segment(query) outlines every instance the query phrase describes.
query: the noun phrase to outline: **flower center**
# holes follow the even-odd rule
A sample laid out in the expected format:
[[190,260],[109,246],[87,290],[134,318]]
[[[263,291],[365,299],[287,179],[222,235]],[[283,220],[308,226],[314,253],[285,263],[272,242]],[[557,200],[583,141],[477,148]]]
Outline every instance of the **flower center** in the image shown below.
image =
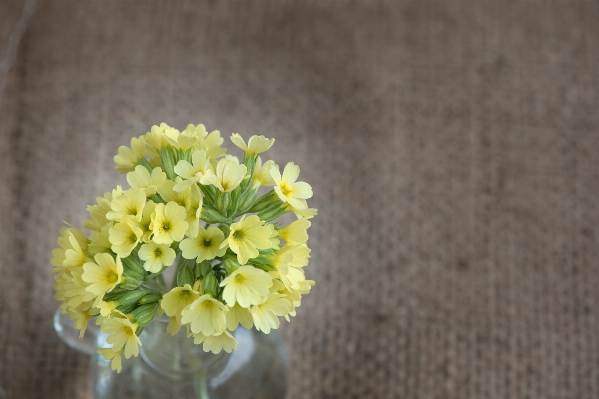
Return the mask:
[[170,224],[164,224],[163,226],[163,230],[166,231],[170,230]]
[[206,247],[210,247],[211,245],[211,240],[206,238],[205,240],[204,238],[203,245]]
[[233,235],[232,235],[235,240],[239,240],[243,239],[244,235],[243,231],[241,230],[238,230],[234,231]]
[[109,281],[113,283],[117,281],[118,279],[118,275],[114,273],[111,273],[109,276]]
[[160,257],[162,254],[162,253],[161,249],[157,248],[155,251],[155,253],[156,257]]
[[287,196],[290,192],[291,190],[285,185],[281,185],[280,188],[281,191],[284,196]]

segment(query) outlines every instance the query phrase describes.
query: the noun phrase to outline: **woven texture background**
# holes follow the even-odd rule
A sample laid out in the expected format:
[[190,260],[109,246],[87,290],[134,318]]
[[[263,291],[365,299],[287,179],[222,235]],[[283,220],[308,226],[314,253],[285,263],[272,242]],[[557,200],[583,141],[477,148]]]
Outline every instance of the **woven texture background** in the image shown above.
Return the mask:
[[[337,1],[300,2],[274,1],[39,1],[25,32],[0,105],[0,381],[12,399],[90,398],[88,358],[63,345],[52,330],[51,317],[56,306],[49,259],[62,219],[77,225],[86,217],[85,206],[124,178],[114,171],[112,159],[118,148],[163,120],[182,129],[190,121],[229,133],[262,134],[277,140],[270,154],[278,164],[292,160],[302,167],[301,179],[311,183],[316,194],[310,204],[320,210],[311,230],[312,261],[306,275],[318,282],[292,322],[281,327],[292,352],[288,398],[487,398],[599,398],[599,104],[599,3],[592,1],[556,2],[401,1],[397,2]],[[21,1],[0,1],[0,51],[4,51],[9,29],[19,15]]]

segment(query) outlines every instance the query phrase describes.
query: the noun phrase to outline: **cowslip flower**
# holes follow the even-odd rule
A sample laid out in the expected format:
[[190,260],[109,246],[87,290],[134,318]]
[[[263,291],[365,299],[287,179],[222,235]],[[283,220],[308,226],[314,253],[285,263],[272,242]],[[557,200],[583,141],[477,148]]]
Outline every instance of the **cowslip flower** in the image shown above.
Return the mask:
[[114,351],[113,348],[98,348],[98,352],[102,355],[105,360],[111,360],[111,369],[120,373],[122,369],[122,351]]
[[195,150],[192,155],[192,164],[185,160],[180,160],[174,168],[175,173],[184,180],[173,187],[173,190],[178,192],[198,183],[203,175],[212,168],[206,156],[206,152],[203,150]]
[[174,262],[176,255],[175,251],[167,244],[160,244],[150,241],[150,242],[141,246],[138,255],[140,259],[144,261],[143,268],[152,273],[156,273],[160,271],[163,266],[171,266]]
[[288,314],[290,305],[284,294],[274,293],[268,295],[268,296],[264,302],[251,308],[251,312],[256,329],[265,333],[270,333],[270,330],[279,328],[280,324],[279,320],[277,316],[284,316]]
[[311,222],[306,219],[300,219],[279,230],[278,235],[280,238],[291,244],[297,245],[298,244],[305,244],[308,239],[307,229],[311,226]]
[[271,245],[270,237],[271,231],[258,216],[253,215],[246,218],[245,214],[239,221],[231,224],[230,229],[230,234],[227,240],[222,243],[221,247],[228,245],[237,255],[238,260],[241,265],[245,265],[249,259],[257,257],[260,249],[268,249]]
[[274,189],[281,201],[286,203],[299,210],[307,209],[306,199],[311,198],[313,194],[311,186],[308,183],[296,181],[300,173],[300,168],[292,162],[289,162],[285,167],[282,175],[276,166],[272,166],[270,170],[271,177],[275,183]]
[[245,176],[247,171],[246,166],[242,164],[240,165],[238,160],[234,157],[227,156],[219,161],[216,167],[216,171],[215,172],[210,169],[206,171],[200,179],[200,183],[204,185],[213,185],[218,188],[221,192],[229,192],[235,189],[241,182]]
[[197,236],[194,238],[187,238],[181,241],[179,246],[182,252],[182,256],[186,259],[197,259],[197,264],[205,260],[211,260],[218,256],[219,257],[223,256],[227,249],[226,247],[220,248],[221,244],[224,240],[224,235],[222,231],[215,227],[209,227],[208,229],[198,226]]
[[90,285],[86,287],[86,290],[101,299],[104,294],[110,291],[120,283],[123,272],[123,266],[120,258],[117,255],[116,260],[109,254],[105,253],[101,253],[94,256],[95,263],[89,262],[83,265],[83,269],[82,280]]
[[205,352],[211,352],[215,354],[220,353],[222,349],[229,354],[232,350],[237,350],[237,341],[227,330],[223,330],[220,334],[216,335],[206,336],[202,334],[194,334],[194,343],[199,344],[203,343],[203,348]]
[[116,170],[122,173],[133,171],[138,164],[140,159],[144,158],[146,143],[144,137],[131,139],[131,147],[121,146],[118,149],[118,154],[113,158],[116,166]]
[[146,202],[146,197],[145,192],[134,188],[131,188],[111,201],[111,211],[107,213],[106,218],[110,220],[120,221],[123,219],[130,219],[139,222],[141,219],[144,206]]
[[185,232],[188,228],[188,224],[185,220],[187,215],[185,208],[176,204],[175,202],[170,202],[167,204],[157,204],[152,219],[153,241],[159,244],[170,244],[174,241],[180,241],[183,239]]
[[264,301],[269,292],[269,289],[272,285],[272,277],[264,271],[251,266],[241,266],[222,281],[219,286],[224,287],[222,296],[229,307],[233,307],[237,303],[244,308],[248,308],[252,305],[256,305]]
[[253,319],[249,309],[243,308],[237,304],[233,305],[235,306],[229,307],[226,318],[226,325],[228,330],[233,331],[241,324],[244,328],[248,329],[252,328],[253,324]]
[[161,302],[161,306],[168,317],[175,317],[178,322],[181,323],[182,310],[184,309],[200,297],[200,293],[192,288],[189,284],[186,284],[182,287],[176,287],[164,295]]
[[252,179],[252,188],[256,188],[262,186],[274,186],[275,183],[270,174],[270,168],[277,165],[271,160],[266,161],[263,165],[262,162],[261,157],[257,156],[256,163],[254,169],[254,173]]
[[182,310],[181,324],[190,324],[191,331],[195,334],[201,334],[208,336],[221,333],[224,329],[226,325],[226,313],[229,309],[224,304],[213,298],[209,294],[205,294],[196,299],[189,305]]
[[152,197],[157,191],[157,187],[167,179],[166,173],[162,171],[162,168],[158,167],[154,168],[151,174],[144,166],[138,165],[133,172],[129,172],[127,175],[127,181],[130,186],[144,192],[147,198]]
[[112,344],[112,351],[119,352],[123,347],[126,359],[132,356],[138,356],[139,352],[138,345],[142,344],[136,333],[138,327],[138,323],[132,323],[127,317],[112,317],[110,318],[106,318],[102,321],[101,328],[104,333],[109,335],[106,339],[107,343]]
[[123,221],[114,225],[114,226],[109,229],[109,241],[112,245],[111,249],[120,257],[123,258],[128,257],[141,239],[143,235],[143,231],[138,227],[129,219],[123,219]]
[[271,148],[274,143],[275,139],[269,139],[262,135],[258,136],[254,135],[249,138],[247,146],[241,135],[237,133],[233,133],[231,136],[231,140],[234,144],[245,152],[249,155],[256,155],[264,152]]

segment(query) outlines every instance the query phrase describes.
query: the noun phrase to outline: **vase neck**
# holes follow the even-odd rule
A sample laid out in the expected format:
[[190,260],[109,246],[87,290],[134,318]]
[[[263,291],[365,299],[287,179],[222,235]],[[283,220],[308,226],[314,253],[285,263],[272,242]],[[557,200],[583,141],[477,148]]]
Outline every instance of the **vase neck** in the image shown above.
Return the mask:
[[176,380],[187,378],[192,378],[199,373],[206,374],[224,363],[229,354],[223,352],[216,354],[209,352],[204,352],[201,345],[194,344],[193,337],[187,337],[185,327],[173,336],[166,331],[168,324],[168,317],[155,321],[146,326],[140,337],[142,344],[140,348],[140,357],[151,369],[160,374]]

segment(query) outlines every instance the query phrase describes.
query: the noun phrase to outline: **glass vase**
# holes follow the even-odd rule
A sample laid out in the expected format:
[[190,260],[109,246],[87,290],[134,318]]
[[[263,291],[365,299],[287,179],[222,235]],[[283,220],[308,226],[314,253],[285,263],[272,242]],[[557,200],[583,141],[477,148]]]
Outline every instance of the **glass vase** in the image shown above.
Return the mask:
[[107,347],[105,335],[90,321],[84,340],[78,340],[78,331],[72,327],[72,322],[58,309],[54,318],[54,326],[59,336],[70,346],[91,356],[92,387],[96,399],[159,399],[171,398],[184,399],[230,399],[260,398],[265,399],[284,398],[287,384],[288,353],[284,342],[277,329],[266,335],[253,329],[249,330],[239,326],[234,333],[239,348],[231,353],[222,352],[218,354],[203,351],[202,346],[193,344],[193,338],[186,337],[184,328],[173,336],[166,332],[168,318],[154,321],[145,328],[140,337],[141,343],[139,356],[123,360],[121,373],[112,372],[110,363],[95,351],[99,347]]

